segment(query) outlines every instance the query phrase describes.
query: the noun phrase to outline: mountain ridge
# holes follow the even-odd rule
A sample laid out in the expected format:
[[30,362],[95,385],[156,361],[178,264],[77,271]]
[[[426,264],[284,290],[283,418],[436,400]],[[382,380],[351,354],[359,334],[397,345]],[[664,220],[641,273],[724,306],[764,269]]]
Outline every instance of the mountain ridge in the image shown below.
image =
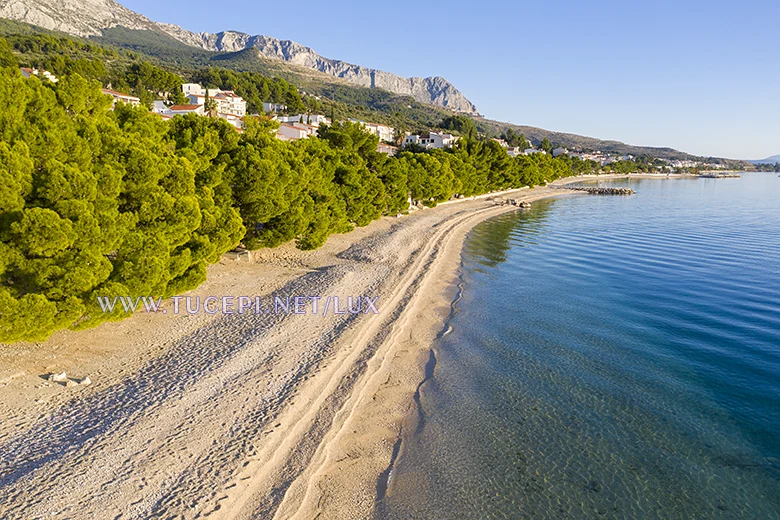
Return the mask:
[[321,56],[311,48],[290,40],[282,40],[262,35],[252,35],[235,31],[224,31],[216,33],[192,32],[173,24],[156,22],[125,7],[113,0],[0,0],[0,17],[18,21],[82,37],[101,36],[104,30],[120,26],[137,30],[150,30],[165,34],[189,46],[214,52],[233,52],[253,48],[264,57],[284,61],[319,71],[348,81],[359,86],[382,89],[398,94],[410,96],[418,101],[473,115],[479,114],[476,106],[450,82],[440,76],[406,78],[392,73]]
[[698,156],[669,147],[636,145],[612,139],[602,139],[594,137],[531,126],[498,121],[480,117],[475,118],[478,128],[490,130],[494,133],[500,132],[506,129],[511,129],[518,133],[522,133],[533,145],[537,145],[545,138],[556,144],[575,150],[583,149],[591,151],[596,150],[624,155],[631,154],[636,156],[647,155],[658,158],[670,160],[710,160],[714,161],[743,162],[722,157],[706,156]]

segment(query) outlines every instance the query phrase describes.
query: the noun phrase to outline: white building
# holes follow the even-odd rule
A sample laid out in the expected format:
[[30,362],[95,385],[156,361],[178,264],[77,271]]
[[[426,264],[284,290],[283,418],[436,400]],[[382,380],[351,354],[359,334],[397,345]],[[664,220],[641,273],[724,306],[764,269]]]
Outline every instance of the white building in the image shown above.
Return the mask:
[[537,153],[545,154],[547,153],[543,150],[533,148],[529,148],[524,150],[524,155],[529,155]]
[[365,129],[368,132],[379,137],[380,141],[382,141],[390,143],[395,141],[395,129],[385,125],[373,123],[368,123],[364,121],[351,118],[348,120],[353,123],[361,124]]
[[[153,102],[152,108],[152,112],[160,115],[163,120],[168,120],[177,115],[184,115],[192,113],[203,116],[206,115],[204,106],[201,104],[175,105],[168,108],[163,101],[158,100]],[[229,114],[219,113],[218,116],[226,121],[239,130],[243,130],[243,119],[238,116]]]
[[586,153],[582,153],[578,155],[580,159],[594,161],[600,163],[605,159],[605,156],[599,152],[593,153]]
[[186,83],[182,85],[182,91],[185,96],[192,94],[204,95],[205,91],[201,85],[193,83]]
[[19,68],[24,78],[28,78],[34,75],[47,80],[53,83],[57,83],[58,81],[57,77],[49,72],[45,70],[41,70],[28,68]]
[[516,157],[522,155],[523,155],[523,151],[518,147],[508,147],[507,150],[508,155],[512,157]]
[[117,102],[122,102],[129,105],[134,106],[138,106],[140,103],[140,98],[130,95],[104,88],[102,91],[104,94],[109,95],[113,98],[113,106],[115,106]]
[[568,155],[569,151],[565,148],[561,147],[559,147],[552,150],[552,155],[553,157],[557,157],[563,155]]
[[385,142],[394,142],[395,138],[395,129],[386,125],[370,123],[364,123],[366,130],[373,134],[379,137],[380,141]]
[[152,110],[153,113],[162,114],[170,114],[170,110],[168,106],[164,102],[160,100],[153,101]]
[[299,123],[293,123],[288,126],[292,126],[295,128],[300,129],[305,131],[307,137],[316,135],[318,131],[318,127],[313,125],[297,122]]
[[297,115],[277,115],[273,117],[273,120],[279,121],[281,123],[287,123],[289,124],[301,122],[301,121],[306,122],[305,116],[299,114]]
[[310,114],[305,121],[309,124],[316,126],[323,124],[331,125],[331,121],[326,116],[319,114]]
[[280,115],[275,116],[273,119],[282,123],[286,123],[291,124],[303,122],[304,124],[308,124],[317,127],[321,124],[330,124],[330,120],[323,115],[315,114],[300,114],[296,115],[290,115],[286,116]]
[[217,88],[208,89],[203,88],[200,84],[192,83],[186,83],[182,85],[182,91],[185,96],[196,95],[201,96],[205,96],[207,90],[208,90],[208,95],[211,97],[215,96],[221,92],[227,92],[221,90]]
[[404,142],[404,146],[415,145],[429,149],[434,148],[439,148],[439,149],[452,147],[458,138],[450,134],[442,134],[431,132],[427,134],[417,135],[410,135],[405,138]]
[[263,111],[266,113],[274,112],[278,112],[287,110],[287,106],[283,104],[264,102],[263,105]]
[[[209,89],[209,98],[214,100],[217,106],[217,113],[239,117],[246,116],[246,101],[232,91],[221,91],[213,89]],[[203,94],[193,93],[186,95],[191,104],[205,105],[206,96],[204,91]]]
[[217,102],[219,112],[225,114],[238,117],[243,117],[246,115],[247,105],[246,101],[241,97],[237,95],[234,91],[223,91],[214,97]]
[[286,124],[281,124],[277,132],[277,138],[287,141],[292,141],[306,138],[310,135],[307,129],[303,128],[299,128],[295,126]]

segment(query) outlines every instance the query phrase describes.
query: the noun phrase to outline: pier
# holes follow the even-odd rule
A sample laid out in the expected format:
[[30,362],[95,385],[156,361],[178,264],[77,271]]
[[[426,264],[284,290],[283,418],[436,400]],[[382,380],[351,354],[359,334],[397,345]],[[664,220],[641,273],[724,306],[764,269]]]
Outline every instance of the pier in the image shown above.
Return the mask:
[[705,173],[698,176],[700,178],[741,178],[740,174],[732,173]]
[[586,192],[595,195],[632,195],[636,193],[634,190],[624,187],[599,187],[577,186],[562,186],[548,185],[549,188],[557,189],[561,189]]

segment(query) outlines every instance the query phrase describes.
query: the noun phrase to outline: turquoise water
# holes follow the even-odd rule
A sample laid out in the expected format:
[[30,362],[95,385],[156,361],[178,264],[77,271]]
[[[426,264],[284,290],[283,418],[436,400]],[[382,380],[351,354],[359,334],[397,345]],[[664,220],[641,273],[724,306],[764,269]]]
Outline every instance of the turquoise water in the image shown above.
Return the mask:
[[477,226],[468,238],[463,257],[461,299],[454,304],[447,332],[435,345],[436,367],[420,391],[420,422],[406,433],[377,514],[381,518],[457,519],[496,518],[780,519],[780,179],[774,174],[744,174],[742,179],[628,180],[613,183],[634,188],[638,193],[631,197],[578,195],[536,203],[531,210],[505,215]]

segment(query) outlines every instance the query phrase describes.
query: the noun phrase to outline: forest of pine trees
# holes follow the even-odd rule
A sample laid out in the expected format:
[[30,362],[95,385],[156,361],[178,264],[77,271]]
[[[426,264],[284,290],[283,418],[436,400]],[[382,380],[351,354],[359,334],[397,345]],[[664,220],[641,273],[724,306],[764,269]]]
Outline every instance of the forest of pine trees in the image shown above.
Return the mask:
[[[250,248],[273,247],[293,240],[302,250],[320,247],[331,233],[343,233],[385,215],[406,211],[409,197],[430,206],[459,194],[467,196],[495,190],[534,185],[576,173],[569,159],[540,154],[511,158],[497,142],[465,136],[455,148],[389,156],[376,152],[378,139],[354,123],[337,123],[320,129],[320,136],[291,143],[275,139],[276,123],[262,118],[247,118],[243,134],[223,120],[195,115],[179,116],[167,122],[143,107],[118,106],[112,111],[110,97],[102,94],[100,82],[73,72],[62,76],[57,84],[22,76],[7,42],[0,40],[0,198],[0,341],[38,340],[61,328],[81,328],[124,317],[124,312],[103,313],[97,305],[97,296],[170,296],[194,288],[205,280],[207,266],[240,243]],[[139,67],[135,75],[161,89],[173,88],[167,77]]]

